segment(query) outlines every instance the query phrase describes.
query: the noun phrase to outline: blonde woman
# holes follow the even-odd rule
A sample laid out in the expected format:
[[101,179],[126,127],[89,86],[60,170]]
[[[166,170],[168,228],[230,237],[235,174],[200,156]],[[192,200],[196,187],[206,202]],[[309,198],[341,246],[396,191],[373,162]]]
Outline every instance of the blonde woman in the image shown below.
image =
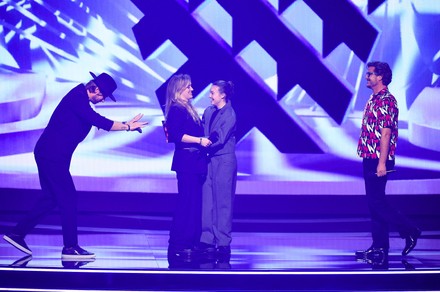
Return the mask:
[[178,187],[178,192],[176,205],[170,232],[168,254],[169,257],[185,259],[189,259],[194,256],[195,251],[194,247],[198,244],[201,232],[201,213],[202,191],[203,184],[206,178],[207,170],[207,157],[204,148],[211,146],[211,141],[204,137],[204,132],[201,120],[191,101],[193,97],[191,79],[189,75],[182,74],[172,76],[167,85],[166,99],[165,121],[168,132],[168,141],[175,144],[175,149],[171,169],[176,172]]

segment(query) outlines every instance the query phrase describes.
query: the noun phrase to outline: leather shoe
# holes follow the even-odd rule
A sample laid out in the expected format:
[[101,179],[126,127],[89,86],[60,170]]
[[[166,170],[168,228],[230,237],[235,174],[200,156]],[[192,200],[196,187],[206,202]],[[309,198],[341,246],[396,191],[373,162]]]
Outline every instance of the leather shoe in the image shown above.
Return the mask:
[[406,243],[404,248],[402,252],[402,255],[405,256],[414,249],[417,243],[417,241],[421,234],[421,232],[418,228],[417,231],[413,234],[405,238]]

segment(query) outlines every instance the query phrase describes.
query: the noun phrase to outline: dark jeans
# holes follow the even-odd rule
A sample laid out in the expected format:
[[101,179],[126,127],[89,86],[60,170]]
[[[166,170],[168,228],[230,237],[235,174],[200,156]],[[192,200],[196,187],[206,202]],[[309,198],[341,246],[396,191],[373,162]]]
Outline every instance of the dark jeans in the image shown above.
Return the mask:
[[[378,159],[363,159],[363,169],[367,201],[372,222],[372,231],[373,247],[389,249],[389,225],[396,227],[401,237],[404,238],[416,233],[417,228],[410,220],[397,210],[390,205],[385,195],[385,191],[388,178],[388,175],[381,177],[377,177],[376,170],[378,163]],[[394,169],[394,160],[390,160],[386,162],[387,170]]]

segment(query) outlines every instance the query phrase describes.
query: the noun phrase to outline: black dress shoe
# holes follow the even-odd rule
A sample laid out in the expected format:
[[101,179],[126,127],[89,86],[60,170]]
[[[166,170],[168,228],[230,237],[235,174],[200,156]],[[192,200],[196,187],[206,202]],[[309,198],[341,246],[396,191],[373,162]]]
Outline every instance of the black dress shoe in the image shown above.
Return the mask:
[[421,232],[418,228],[417,231],[413,234],[405,238],[406,243],[404,248],[402,252],[402,255],[405,256],[414,249],[417,243],[417,241],[421,234]]

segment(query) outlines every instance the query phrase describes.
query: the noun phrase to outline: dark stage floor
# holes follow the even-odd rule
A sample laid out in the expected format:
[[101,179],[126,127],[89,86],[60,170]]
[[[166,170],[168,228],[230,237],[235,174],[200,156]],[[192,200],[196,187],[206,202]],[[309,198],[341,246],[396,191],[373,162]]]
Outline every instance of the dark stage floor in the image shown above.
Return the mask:
[[27,237],[27,243],[33,251],[33,258],[21,258],[25,255],[2,240],[0,244],[0,291],[143,291],[193,291],[197,290],[210,291],[233,290],[266,291],[295,290],[313,291],[424,291],[440,289],[440,232],[425,230],[415,250],[405,257],[400,254],[404,244],[403,240],[392,234],[390,255],[387,263],[378,265],[356,260],[354,254],[355,250],[367,248],[370,244],[370,236],[368,232],[325,232],[317,233],[295,232],[237,232],[233,234],[232,254],[230,259],[182,261],[169,262],[167,258],[167,248],[168,232],[163,230],[144,230],[125,228],[82,227],[80,237],[81,246],[97,254],[96,260],[89,262],[63,262],[60,257],[62,244],[57,225],[41,225]]

